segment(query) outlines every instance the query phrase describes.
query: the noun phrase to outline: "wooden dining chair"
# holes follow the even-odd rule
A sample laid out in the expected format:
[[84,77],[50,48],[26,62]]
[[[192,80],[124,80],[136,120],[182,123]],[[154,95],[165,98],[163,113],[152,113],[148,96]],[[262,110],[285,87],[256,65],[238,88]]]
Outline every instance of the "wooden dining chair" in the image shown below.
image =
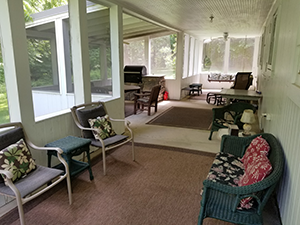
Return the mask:
[[144,106],[146,106],[148,111],[148,115],[150,116],[150,111],[151,107],[153,107],[155,108],[155,112],[157,112],[158,98],[159,92],[160,94],[161,85],[157,85],[153,87],[150,92],[135,93],[134,108],[134,114],[136,114],[137,110],[141,108],[139,107],[142,107],[141,110],[144,110]]

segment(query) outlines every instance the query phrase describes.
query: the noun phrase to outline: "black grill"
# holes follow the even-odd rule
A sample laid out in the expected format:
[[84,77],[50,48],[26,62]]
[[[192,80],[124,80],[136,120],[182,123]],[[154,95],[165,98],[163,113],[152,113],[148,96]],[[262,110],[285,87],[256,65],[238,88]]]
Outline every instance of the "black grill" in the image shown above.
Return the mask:
[[128,65],[124,67],[124,82],[127,83],[135,83],[137,84],[142,83],[142,76],[147,75],[147,68],[145,66],[139,65]]

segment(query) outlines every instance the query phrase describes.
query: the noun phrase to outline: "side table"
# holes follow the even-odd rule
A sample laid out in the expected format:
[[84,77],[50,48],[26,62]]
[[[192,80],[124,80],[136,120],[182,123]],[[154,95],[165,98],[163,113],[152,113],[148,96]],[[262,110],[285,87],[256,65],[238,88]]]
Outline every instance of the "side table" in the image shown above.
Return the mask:
[[[90,147],[91,140],[72,136],[67,136],[67,137],[54,141],[45,145],[45,147],[58,147],[62,149],[63,151],[62,156],[66,161],[68,163],[71,176],[72,177],[85,170],[86,169],[90,170],[89,171],[90,177],[90,181],[94,179],[91,168],[90,159],[90,150],[89,145]],[[84,151],[87,155],[88,163],[72,159],[73,156],[81,155]],[[51,167],[51,161],[52,155],[57,157],[57,155],[56,151],[50,150],[47,151],[48,159],[48,167]]]
[[189,85],[190,91],[189,90],[189,95],[194,94],[194,92],[197,92],[199,97],[199,93],[200,91],[202,95],[202,84],[200,83],[191,83],[193,84]]

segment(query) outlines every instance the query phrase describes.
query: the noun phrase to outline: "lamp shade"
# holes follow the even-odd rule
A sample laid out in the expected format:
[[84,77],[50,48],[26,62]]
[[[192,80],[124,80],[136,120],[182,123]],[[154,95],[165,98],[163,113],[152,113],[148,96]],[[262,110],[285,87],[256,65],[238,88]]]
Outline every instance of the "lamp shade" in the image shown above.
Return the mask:
[[255,122],[255,118],[253,112],[253,110],[249,109],[248,109],[244,110],[244,111],[240,121],[244,123],[246,123],[251,124]]

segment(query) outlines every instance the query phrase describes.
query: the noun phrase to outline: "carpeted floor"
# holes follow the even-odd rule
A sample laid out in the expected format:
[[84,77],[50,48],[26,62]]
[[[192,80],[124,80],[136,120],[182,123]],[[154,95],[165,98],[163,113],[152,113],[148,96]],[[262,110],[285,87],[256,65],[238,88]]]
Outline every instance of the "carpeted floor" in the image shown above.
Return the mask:
[[199,95],[191,95],[187,96],[190,98],[188,99],[195,100],[206,100],[206,97],[207,93],[204,93],[203,91],[203,93],[198,96]]
[[148,124],[155,125],[168,126],[179,127],[195,129],[208,130],[210,125],[212,121],[212,110],[210,109],[191,108],[179,107],[171,107],[164,112],[148,122],[146,123]]
[[[212,163],[214,157],[211,153],[207,153],[170,147],[166,147],[142,144],[136,143],[136,163],[131,160],[130,144],[123,146],[110,153],[107,157],[107,175],[103,176],[101,157],[94,159],[92,168],[95,178],[90,182],[88,170],[72,180],[73,198],[73,204],[69,206],[66,186],[64,182],[58,185],[38,198],[24,205],[26,224],[35,225],[87,224],[92,225],[177,225],[193,225],[197,224],[200,207],[200,190]],[[0,219],[0,225],[19,225],[18,212],[15,210]],[[204,225],[230,225],[232,224],[214,219],[208,218],[204,220]],[[271,213],[268,217],[272,219],[270,223],[264,219],[265,225],[276,225],[276,210],[267,205]]]
[[[73,196],[73,204],[69,206],[66,187],[64,183],[50,196],[29,209],[25,206],[27,208],[25,216],[27,224],[34,225],[46,224],[51,225],[69,224],[110,225],[116,225],[120,224],[129,225],[192,224],[197,224],[197,220],[199,212],[201,196],[199,194],[202,187],[202,183],[208,172],[213,159],[212,154],[189,150],[183,151],[169,147],[160,147],[136,144],[136,154],[137,162],[131,161],[131,154],[130,145],[126,145],[112,152],[107,158],[107,175],[103,177],[102,162],[98,158],[92,169],[94,174],[95,178],[91,183],[89,180],[89,176],[87,171],[72,180]],[[10,216],[4,220],[0,220],[0,224],[19,224],[17,212],[15,212],[14,216]],[[42,196],[39,199],[46,197]]]

